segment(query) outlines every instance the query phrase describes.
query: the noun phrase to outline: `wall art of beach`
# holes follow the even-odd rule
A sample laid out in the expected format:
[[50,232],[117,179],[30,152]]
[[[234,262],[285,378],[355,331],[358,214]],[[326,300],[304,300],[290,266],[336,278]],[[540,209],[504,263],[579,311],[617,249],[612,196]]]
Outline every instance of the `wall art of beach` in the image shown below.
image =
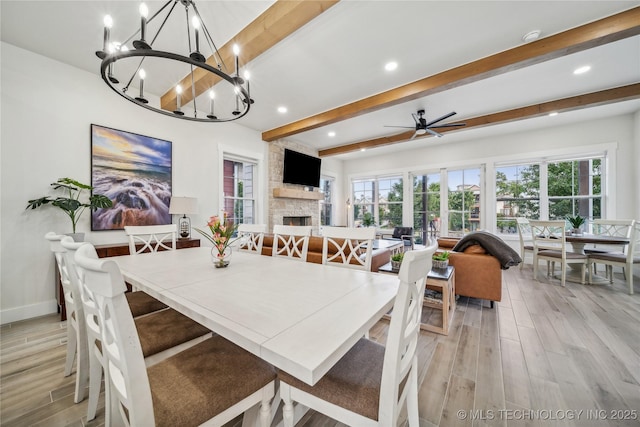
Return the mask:
[[112,200],[113,206],[107,209],[99,209],[92,213],[92,230],[105,230],[122,229],[127,225],[148,225],[171,224],[169,206],[171,195],[172,174],[171,170],[172,152],[171,142],[96,125],[92,125],[92,182],[94,194],[104,194]]

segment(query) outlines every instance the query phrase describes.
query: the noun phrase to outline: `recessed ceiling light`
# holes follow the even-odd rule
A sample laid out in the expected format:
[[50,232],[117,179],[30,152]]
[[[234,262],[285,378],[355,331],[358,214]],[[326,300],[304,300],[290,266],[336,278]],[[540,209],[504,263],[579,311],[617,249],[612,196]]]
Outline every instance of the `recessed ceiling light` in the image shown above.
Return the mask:
[[328,136],[331,137],[335,137],[336,133],[334,131],[330,131],[329,133],[328,131]]
[[385,69],[388,71],[392,71],[398,68],[398,63],[394,61],[392,61],[385,64]]
[[587,65],[586,66],[582,66],[578,68],[575,69],[573,73],[575,75],[583,74],[589,71],[590,71],[591,67]]
[[548,116],[553,117],[558,115],[558,112],[552,112],[548,114]]
[[528,43],[534,41],[538,39],[541,33],[540,30],[533,30],[524,35],[523,34],[522,40],[526,43]]
[[288,111],[286,107],[282,106],[281,106],[277,108],[277,111],[280,113],[286,113]]
[[360,151],[362,152],[366,151],[366,148],[361,148]]

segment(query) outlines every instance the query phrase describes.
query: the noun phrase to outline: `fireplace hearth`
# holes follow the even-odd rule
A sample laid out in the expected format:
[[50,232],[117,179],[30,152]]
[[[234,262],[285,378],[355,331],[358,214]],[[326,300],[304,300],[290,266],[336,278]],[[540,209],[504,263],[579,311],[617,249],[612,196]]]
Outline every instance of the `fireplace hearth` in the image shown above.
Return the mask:
[[284,216],[283,219],[283,225],[298,226],[308,226],[312,225],[312,223],[311,216]]

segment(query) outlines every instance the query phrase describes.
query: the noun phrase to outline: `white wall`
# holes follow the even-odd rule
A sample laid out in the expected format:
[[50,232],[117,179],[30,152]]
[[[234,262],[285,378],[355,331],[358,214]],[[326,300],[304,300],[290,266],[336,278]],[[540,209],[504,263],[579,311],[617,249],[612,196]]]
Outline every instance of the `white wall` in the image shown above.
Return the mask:
[[[71,232],[71,223],[59,209],[25,210],[27,200],[49,194],[49,184],[62,177],[70,177],[90,184],[90,127],[92,123],[172,141],[173,161],[173,195],[198,197],[199,214],[191,215],[192,227],[203,223],[219,209],[219,176],[218,145],[233,147],[266,159],[266,146],[259,133],[234,123],[206,124],[175,119],[142,109],[116,95],[102,81],[100,77],[7,44],[1,43],[1,109],[0,236],[1,240],[0,259],[0,323],[56,312],[54,288],[54,261],[43,236],[49,231],[64,233]],[[127,241],[123,231],[90,232],[90,214],[85,211],[77,230],[86,233],[85,240],[97,244]],[[265,220],[264,206],[260,206],[258,215],[260,222]],[[264,192],[266,180],[266,166],[260,177]]]

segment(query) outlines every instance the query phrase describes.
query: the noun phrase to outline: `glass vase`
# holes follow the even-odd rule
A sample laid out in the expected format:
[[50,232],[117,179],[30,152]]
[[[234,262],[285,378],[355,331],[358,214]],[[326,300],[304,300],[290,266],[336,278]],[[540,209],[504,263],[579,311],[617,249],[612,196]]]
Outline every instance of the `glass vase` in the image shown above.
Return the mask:
[[211,250],[211,258],[213,263],[216,268],[224,268],[229,265],[232,253],[232,248],[229,246],[227,246],[221,255],[215,246]]

